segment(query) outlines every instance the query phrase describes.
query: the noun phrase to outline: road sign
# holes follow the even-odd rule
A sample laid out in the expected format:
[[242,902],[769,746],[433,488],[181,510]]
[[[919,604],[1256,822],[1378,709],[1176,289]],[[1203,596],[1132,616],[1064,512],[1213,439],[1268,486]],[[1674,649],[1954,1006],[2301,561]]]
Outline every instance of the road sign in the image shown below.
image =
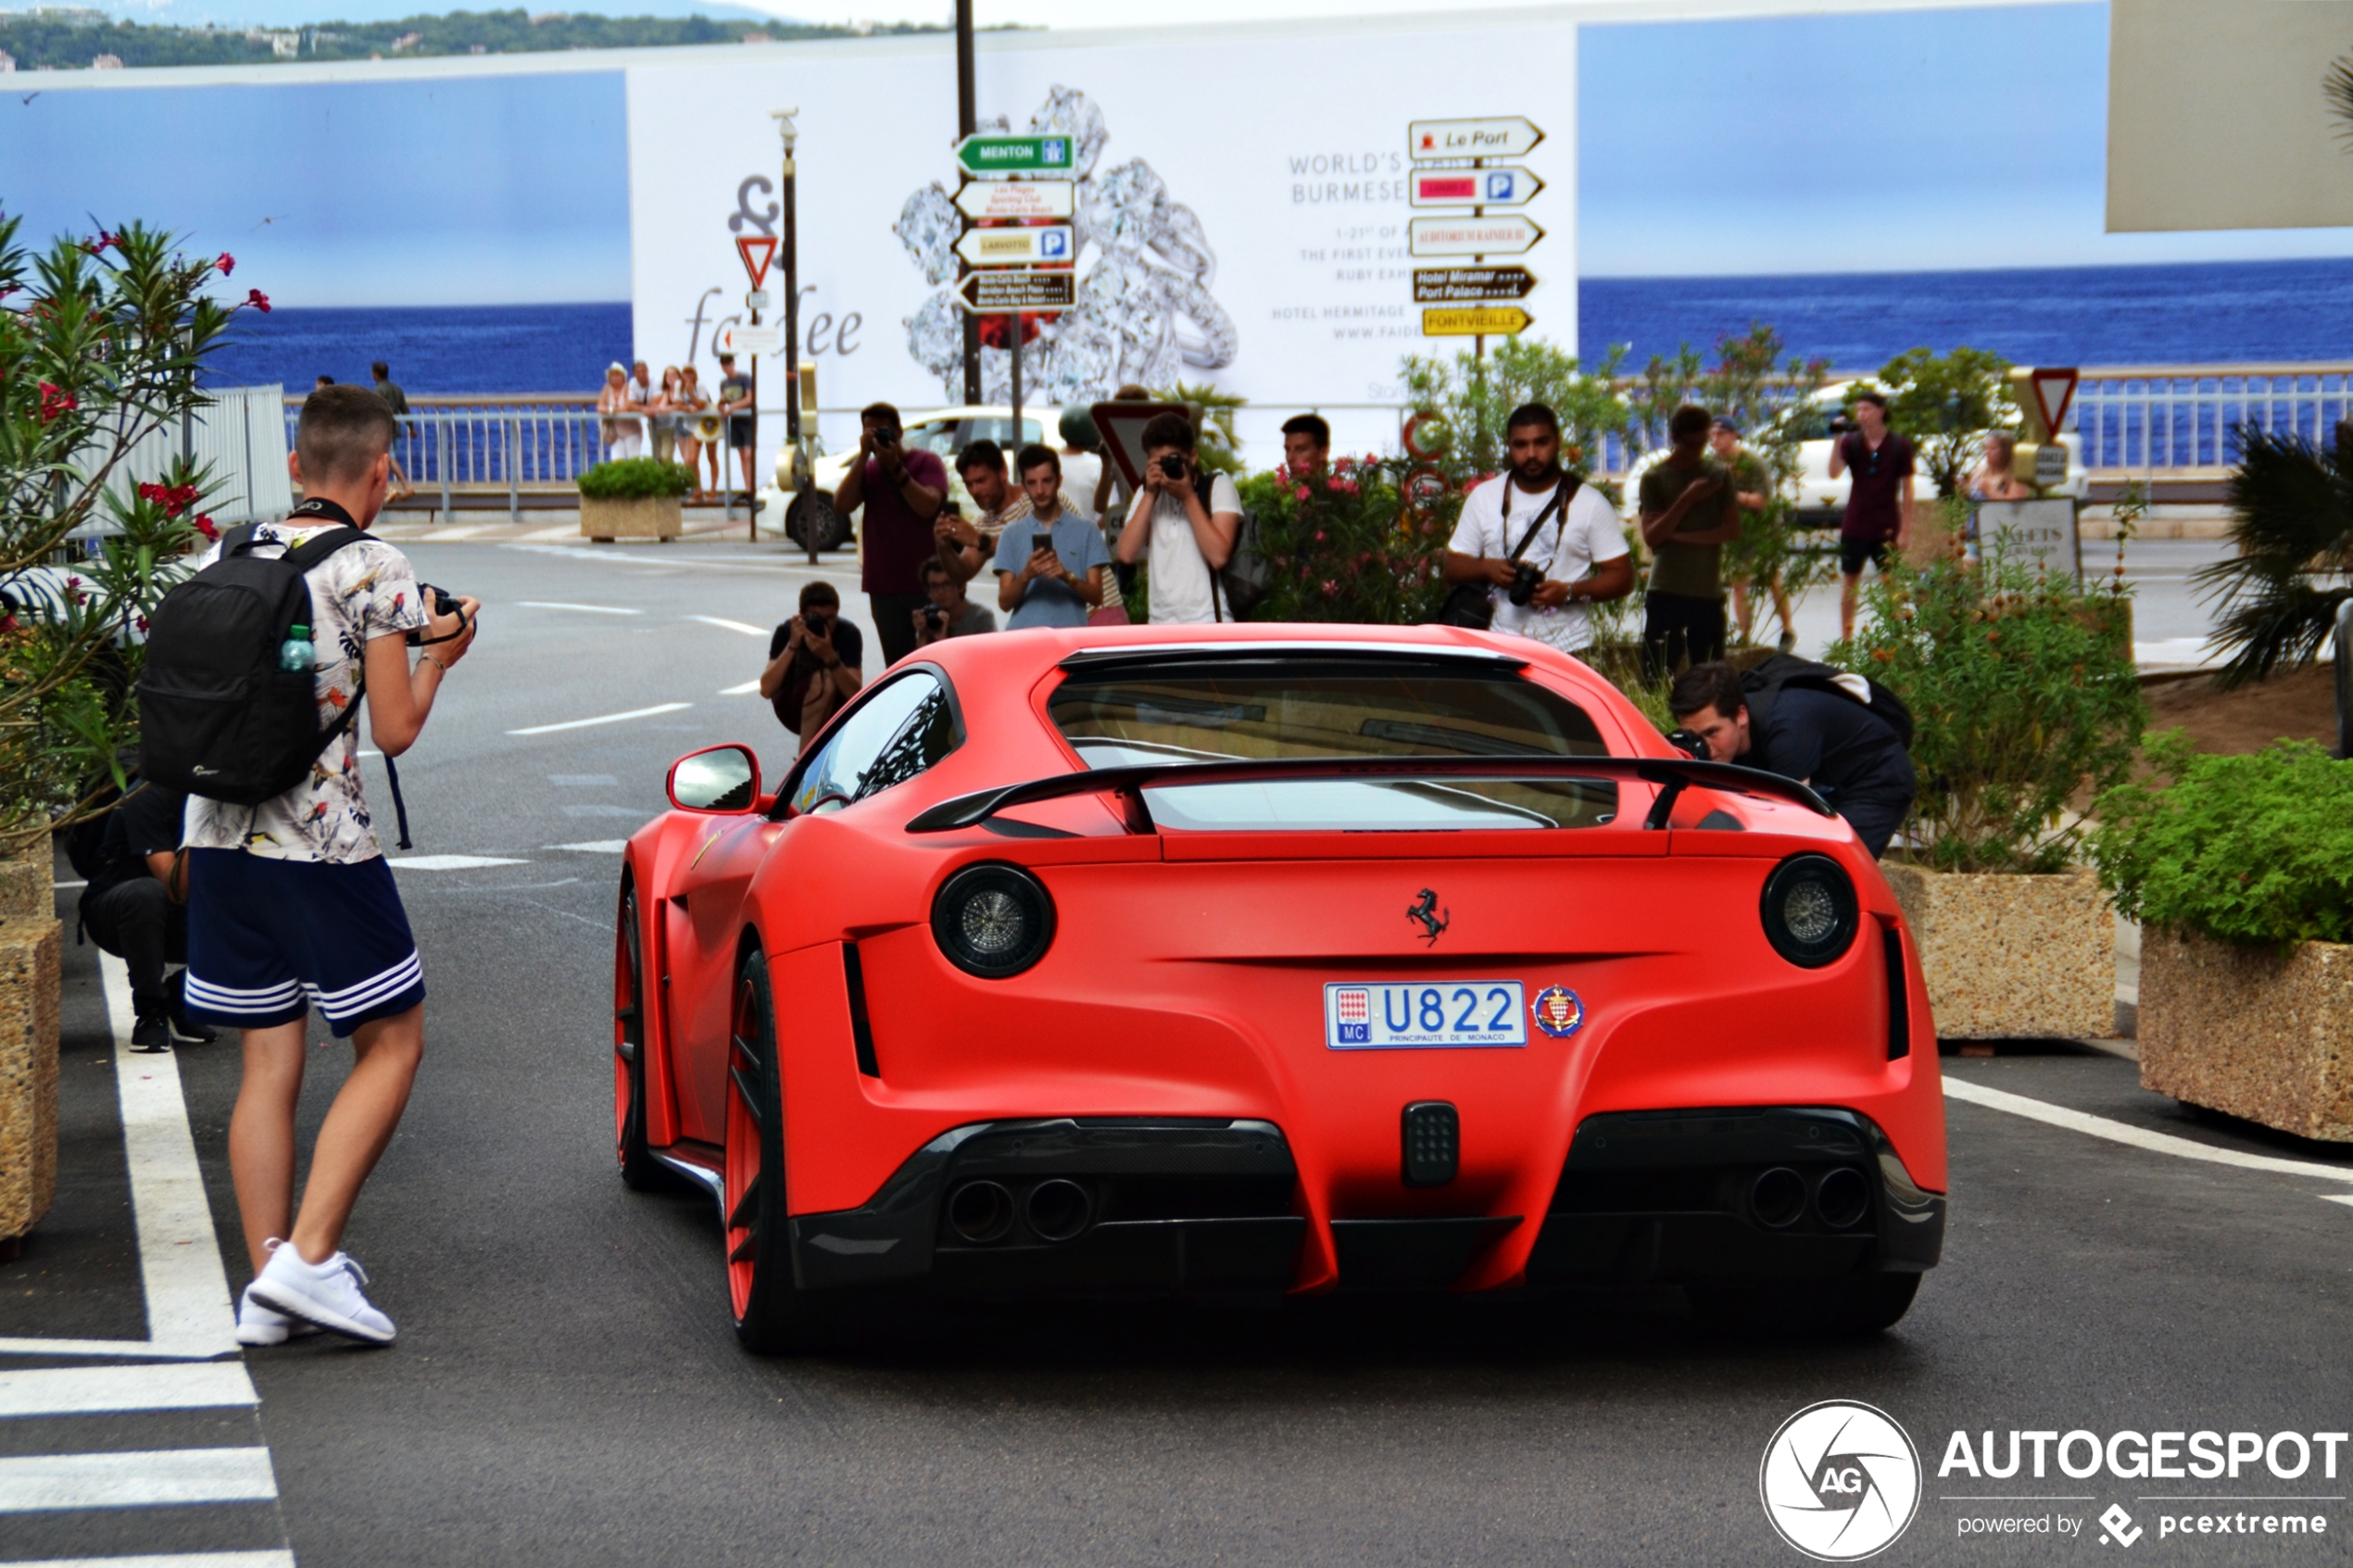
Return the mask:
[[1075,182],[1067,179],[968,182],[956,193],[955,203],[967,217],[975,220],[1069,219],[1075,212]]
[[1544,139],[1544,133],[1523,117],[1415,121],[1409,125],[1409,150],[1414,160],[1523,157]]
[[955,248],[959,256],[974,266],[1002,267],[1066,264],[1075,259],[1074,231],[1067,225],[975,228],[963,232]]
[[1076,276],[1074,271],[1025,269],[974,272],[959,285],[959,299],[964,309],[977,314],[994,314],[1022,311],[1067,309],[1075,306]]
[[1478,206],[1515,207],[1524,205],[1543,188],[1543,182],[1529,170],[1516,166],[1501,168],[1453,168],[1415,170],[1410,177],[1409,191],[1410,204],[1416,207]]
[[1416,304],[1465,304],[1524,299],[1537,287],[1539,280],[1526,269],[1520,266],[1417,268],[1413,274],[1414,300]]
[[773,355],[781,352],[781,328],[772,325],[756,326],[744,323],[732,323],[720,327],[714,345],[715,352],[737,357]]
[[1421,328],[1425,336],[1508,335],[1521,332],[1533,323],[1533,318],[1518,307],[1425,307]]
[[969,135],[957,146],[957,157],[964,169],[977,174],[1045,173],[1075,171],[1075,142],[1067,135]]
[[2075,368],[2038,368],[2032,370],[2029,381],[2037,408],[2044,420],[2045,430],[2054,441],[2062,431],[2063,421],[2076,390],[2079,375]]
[[750,234],[738,237],[735,243],[753,291],[764,288],[765,278],[775,255],[779,242],[775,236],[764,234]]
[[1409,255],[1419,257],[1524,254],[1543,238],[1543,230],[1523,215],[1503,214],[1491,217],[1417,217],[1409,221]]

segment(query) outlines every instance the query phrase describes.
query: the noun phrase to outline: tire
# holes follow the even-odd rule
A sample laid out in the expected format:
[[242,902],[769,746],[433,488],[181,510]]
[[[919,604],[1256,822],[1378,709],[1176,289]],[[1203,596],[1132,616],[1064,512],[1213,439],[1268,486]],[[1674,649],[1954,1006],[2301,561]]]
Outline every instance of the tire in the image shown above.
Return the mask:
[[829,499],[811,491],[797,493],[787,508],[785,519],[785,533],[791,543],[804,549],[812,547],[808,533],[813,529],[816,534],[815,548],[822,553],[841,547],[848,540],[849,530],[849,522],[834,508]]
[[1865,1338],[1890,1329],[1906,1315],[1917,1294],[1922,1275],[1916,1273],[1886,1273],[1818,1282],[1718,1282],[1686,1286],[1686,1294],[1699,1321],[1718,1331],[1746,1338]]
[[643,927],[636,896],[633,887],[623,890],[617,919],[614,1003],[614,1105],[617,1160],[624,1185],[641,1192],[669,1187],[670,1174],[650,1153],[646,1137],[646,1013],[648,994],[644,982]]
[[829,1311],[795,1286],[784,1170],[782,1125],[783,1098],[771,982],[764,956],[755,947],[743,959],[731,1021],[726,1081],[724,1185],[726,1268],[731,1307],[739,1343],[758,1355],[794,1353],[823,1348],[835,1338]]

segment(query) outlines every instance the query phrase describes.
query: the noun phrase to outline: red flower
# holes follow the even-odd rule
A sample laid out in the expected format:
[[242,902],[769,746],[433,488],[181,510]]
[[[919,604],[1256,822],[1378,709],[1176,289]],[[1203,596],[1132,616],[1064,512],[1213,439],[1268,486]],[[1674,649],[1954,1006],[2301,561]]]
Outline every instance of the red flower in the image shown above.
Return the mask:
[[138,485],[137,494],[141,499],[152,501],[162,507],[168,517],[177,517],[194,503],[199,492],[195,484],[167,486],[158,483],[145,483]]
[[1336,582],[1331,580],[1326,580],[1321,584],[1321,591],[1325,596],[1328,598],[1337,596],[1339,587]]
[[39,383],[41,395],[40,417],[44,424],[51,422],[65,413],[78,407],[78,399],[72,395],[45,381]]
[[98,256],[118,244],[117,236],[102,230],[95,241],[85,242],[84,248],[92,256]]
[[135,618],[135,623],[138,630],[144,633],[149,630],[149,622],[147,618],[143,615]]
[[1314,542],[1320,544],[1326,542],[1327,535],[1324,531],[1318,530],[1314,536]]
[[1304,501],[1310,499],[1310,492],[1304,484],[1295,487],[1295,498],[1301,501]]
[[254,307],[266,314],[271,310],[270,299],[258,289],[250,289],[245,304]]
[[218,540],[219,533],[212,518],[208,514],[200,514],[194,521],[194,526],[208,540]]
[[215,264],[221,275],[226,277],[233,271],[235,259],[232,254],[223,252],[217,259]]
[[78,577],[69,577],[66,586],[64,596],[69,605],[78,606],[83,602],[84,596],[82,592],[82,580]]

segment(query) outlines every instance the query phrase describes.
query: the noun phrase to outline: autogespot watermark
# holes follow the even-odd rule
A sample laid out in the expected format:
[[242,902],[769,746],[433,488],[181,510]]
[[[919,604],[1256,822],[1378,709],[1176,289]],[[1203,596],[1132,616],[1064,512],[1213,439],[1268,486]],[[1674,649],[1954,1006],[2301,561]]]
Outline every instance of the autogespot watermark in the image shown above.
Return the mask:
[[[2338,1431],[2062,1430],[1952,1431],[1934,1473],[1936,1503],[1949,1511],[1957,1537],[2125,1549],[2178,1545],[2190,1537],[2260,1536],[2280,1546],[2327,1539],[2346,1494],[2335,1489],[2353,1434]],[[1875,1555],[1900,1538],[1927,1498],[1921,1460],[1903,1427],[1887,1412],[1859,1401],[1831,1400],[1806,1407],[1784,1422],[1767,1447],[1758,1477],[1767,1517],[1789,1546],[1816,1560],[1845,1562]],[[2121,1498],[2112,1482],[2139,1483]],[[2099,1488],[2076,1493],[2069,1483]]]

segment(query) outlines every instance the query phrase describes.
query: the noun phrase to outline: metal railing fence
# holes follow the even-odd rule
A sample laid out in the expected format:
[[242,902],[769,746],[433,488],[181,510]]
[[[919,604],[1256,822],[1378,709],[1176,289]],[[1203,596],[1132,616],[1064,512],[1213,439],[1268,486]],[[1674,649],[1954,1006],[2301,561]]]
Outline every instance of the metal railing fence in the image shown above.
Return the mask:
[[2221,477],[2238,458],[2237,429],[2244,424],[2330,444],[2337,422],[2353,415],[2353,364],[2318,363],[2298,365],[2203,365],[2086,368],[2082,373],[2070,423],[2083,439],[2085,465],[2095,479]]

